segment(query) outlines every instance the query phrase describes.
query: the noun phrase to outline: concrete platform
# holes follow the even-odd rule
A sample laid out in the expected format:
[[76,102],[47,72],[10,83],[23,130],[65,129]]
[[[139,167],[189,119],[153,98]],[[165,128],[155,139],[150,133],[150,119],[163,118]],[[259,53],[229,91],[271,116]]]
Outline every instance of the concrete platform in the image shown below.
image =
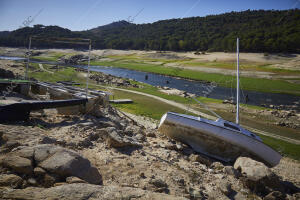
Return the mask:
[[133,100],[129,99],[118,99],[114,100],[109,100],[110,103],[120,104],[124,104],[133,103]]

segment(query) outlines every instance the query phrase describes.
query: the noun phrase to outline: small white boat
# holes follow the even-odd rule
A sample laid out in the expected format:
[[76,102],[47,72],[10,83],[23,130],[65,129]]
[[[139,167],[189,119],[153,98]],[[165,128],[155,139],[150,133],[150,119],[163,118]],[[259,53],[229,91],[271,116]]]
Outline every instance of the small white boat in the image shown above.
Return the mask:
[[[260,137],[253,133],[243,128],[239,124],[239,115],[238,117],[239,109],[239,78],[237,80],[237,110],[236,123],[227,121],[219,117],[216,121],[209,120],[204,118],[170,112],[168,112],[162,116],[158,130],[169,137],[187,144],[191,146],[195,151],[226,162],[233,162],[240,156],[246,156],[262,162],[271,167],[275,166],[280,162],[281,156],[279,153],[263,143]],[[239,77],[239,68],[237,69],[237,77]],[[239,56],[237,56],[237,60],[239,60]],[[237,62],[237,66],[239,66],[239,62]],[[238,45],[238,38],[237,40],[237,47]],[[237,51],[238,53],[238,46]]]
[[243,128],[239,125],[219,118],[218,120],[214,121],[198,117],[170,112],[168,112],[162,116],[159,126],[159,131],[169,137],[187,144],[191,146],[195,151],[226,162],[233,162],[240,156],[246,156],[262,162],[272,167],[277,165],[281,159],[281,155],[268,146],[263,143],[259,136]]

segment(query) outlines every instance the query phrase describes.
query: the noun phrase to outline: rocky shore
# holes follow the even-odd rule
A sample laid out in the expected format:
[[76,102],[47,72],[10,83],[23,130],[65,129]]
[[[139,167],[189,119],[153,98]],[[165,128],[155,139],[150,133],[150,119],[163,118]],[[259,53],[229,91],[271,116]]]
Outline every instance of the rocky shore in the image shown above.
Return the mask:
[[[154,126],[144,126],[128,115],[108,105],[101,107],[97,115],[65,116],[56,114],[51,110],[47,110],[43,113],[39,112],[33,113],[29,121],[12,124],[0,124],[1,144],[0,155],[0,195],[2,199],[125,199],[245,199],[299,199],[299,179],[294,180],[289,177],[282,177],[275,169],[270,169],[263,164],[245,157],[240,157],[233,166],[210,159],[193,151],[190,147],[182,143],[169,139],[157,132]],[[298,170],[295,176],[299,176]]]
[[[129,87],[133,87],[138,88],[142,86],[135,84],[133,84],[128,80],[118,77],[100,72],[91,72],[89,76],[90,79],[94,81],[98,84],[112,85],[117,86]],[[86,73],[87,71],[86,69],[80,68],[76,68],[76,71],[81,72],[82,72]]]

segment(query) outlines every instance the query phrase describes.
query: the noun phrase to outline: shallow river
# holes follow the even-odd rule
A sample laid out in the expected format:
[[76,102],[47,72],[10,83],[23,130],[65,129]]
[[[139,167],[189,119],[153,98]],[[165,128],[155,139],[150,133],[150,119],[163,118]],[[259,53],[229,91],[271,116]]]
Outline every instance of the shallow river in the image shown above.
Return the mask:
[[[146,83],[156,86],[164,86],[178,89],[201,96],[205,96],[210,98],[221,99],[225,99],[236,98],[236,88],[227,88],[213,85],[213,84],[204,83],[199,81],[195,81],[182,79],[156,74],[143,72],[132,70],[125,69],[112,67],[98,66],[92,66],[89,68],[93,71],[97,71],[125,78],[135,79],[134,80]],[[241,102],[246,104],[246,96],[248,96],[247,104],[256,105],[263,105],[261,104],[270,105],[295,105],[295,103],[300,101],[300,97],[298,96],[282,94],[257,92],[241,90],[240,94]]]

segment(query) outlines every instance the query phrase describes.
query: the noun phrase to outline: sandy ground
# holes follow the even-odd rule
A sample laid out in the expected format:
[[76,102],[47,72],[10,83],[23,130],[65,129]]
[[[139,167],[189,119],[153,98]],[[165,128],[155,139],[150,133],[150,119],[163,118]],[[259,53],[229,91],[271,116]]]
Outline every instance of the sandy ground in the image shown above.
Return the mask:
[[[263,53],[240,53],[240,61],[242,62],[263,63],[276,63],[292,59],[297,59],[299,62],[300,56],[300,55],[295,54],[283,56],[280,56],[276,54],[268,54],[270,55],[266,56],[265,57]],[[188,52],[186,53],[178,53],[178,55],[181,55],[189,58],[193,58],[210,61],[221,61],[234,62],[236,59],[236,53],[213,52],[212,52],[201,55],[195,55],[194,52]]]
[[[220,73],[226,75],[234,75],[236,74],[236,70],[224,69],[208,67],[201,66],[189,67],[186,66],[170,65],[174,63],[169,63],[168,66],[173,67],[181,67],[185,69],[187,69],[204,72],[209,73]],[[251,71],[246,71],[241,70],[240,73],[241,76],[247,77],[266,78],[270,79],[274,77],[275,75],[275,73],[269,72]],[[295,78],[296,78],[300,77],[300,76],[296,76]]]
[[[195,55],[194,52],[171,52],[167,51],[163,53],[158,53],[155,51],[126,50],[105,49],[103,50],[92,50],[92,54],[99,56],[116,55],[128,55],[132,54],[143,55],[148,55],[148,56],[160,54],[162,55],[167,54],[176,56],[180,58],[191,58],[198,59],[204,61],[209,61],[232,62],[236,62],[236,54],[234,53],[215,52],[211,52],[199,55]],[[278,64],[278,63],[291,65],[300,68],[300,54],[287,54],[289,55],[281,54],[282,55],[276,54],[270,54],[266,56],[262,53],[240,53],[240,62],[261,63]],[[0,47],[0,53],[4,52],[6,54],[10,53],[13,54],[18,54],[18,52],[22,53],[26,52],[27,48],[16,48]],[[79,51],[72,49],[43,49],[37,51],[46,52],[50,52],[73,53],[78,53],[76,52],[84,53],[88,53],[88,51],[82,52],[84,51]]]

